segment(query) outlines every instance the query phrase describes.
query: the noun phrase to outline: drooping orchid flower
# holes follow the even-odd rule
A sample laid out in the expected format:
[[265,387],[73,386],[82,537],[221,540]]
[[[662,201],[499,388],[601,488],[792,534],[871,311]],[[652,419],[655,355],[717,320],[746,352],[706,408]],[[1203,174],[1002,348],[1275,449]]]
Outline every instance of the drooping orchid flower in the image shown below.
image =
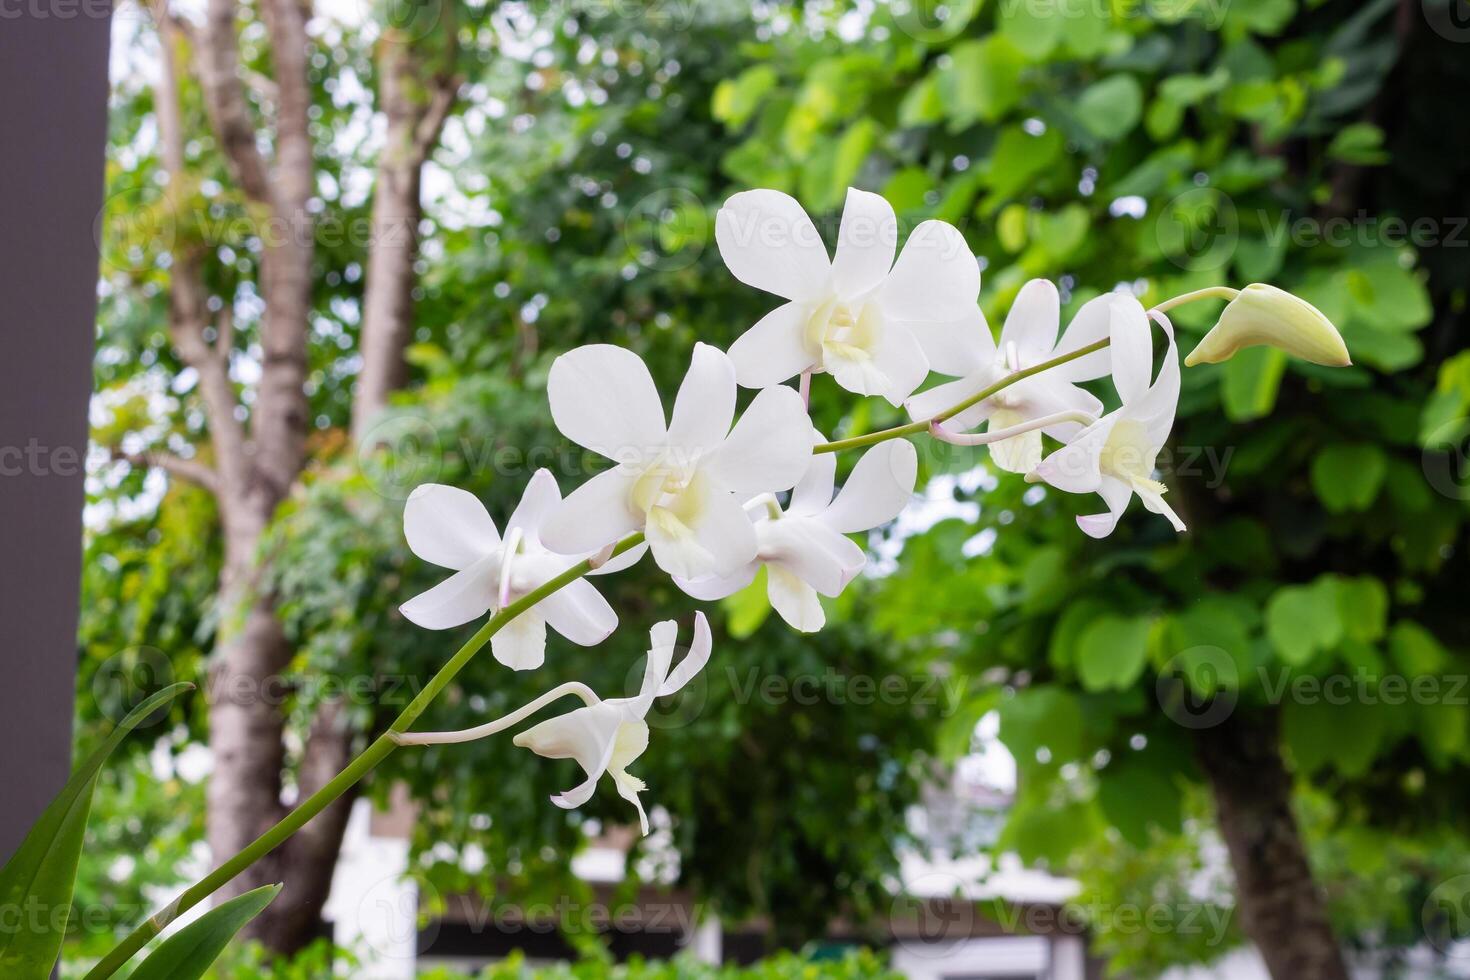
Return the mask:
[[1225,307],[1218,321],[1185,360],[1185,366],[1223,362],[1243,348],[1259,345],[1274,346],[1303,359],[1328,366],[1348,366],[1351,362],[1347,348],[1336,328],[1324,314],[1309,302],[1269,284],[1253,283],[1241,290]]
[[707,663],[712,649],[711,633],[704,613],[695,613],[694,640],[689,651],[676,668],[670,670],[677,639],[677,622],[670,620],[658,623],[650,631],[650,645],[643,681],[636,697],[602,700],[585,685],[575,682],[561,685],[514,712],[482,726],[456,732],[394,734],[392,739],[403,745],[449,744],[476,740],[511,728],[552,702],[569,694],[583,700],[584,706],[542,722],[514,736],[513,743],[548,759],[575,759],[588,778],[573,789],[550,797],[553,803],[565,809],[577,808],[589,800],[603,774],[610,775],[619,794],[637,808],[643,834],[649,833],[648,819],[639,795],[646,787],[643,781],[627,772],[627,768],[647,749],[650,731],[645,719],[656,697],[671,695],[683,688]]
[[894,519],[912,497],[917,471],[917,453],[908,440],[896,440],[877,445],[862,456],[837,497],[833,499],[836,459],[832,453],[815,455],[809,470],[793,490],[788,507],[783,511],[773,496],[758,498],[749,505],[759,543],[757,557],[732,575],[695,582],[675,581],[694,598],[709,600],[726,597],[749,585],[762,565],[767,569],[767,591],[772,606],[790,626],[804,633],[822,628],[826,619],[817,594],[836,597],[865,565],[865,551],[844,535],[868,530]]
[[929,368],[924,344],[929,335],[969,327],[982,319],[976,303],[980,282],[979,265],[958,230],[942,221],[925,221],[913,230],[895,264],[898,223],[893,209],[880,195],[849,188],[834,256],[831,260],[814,224],[795,198],[773,190],[753,190],[731,196],[716,217],[716,240],[727,267],[739,281],[789,300],[756,323],[729,348],[741,386],[767,388],[808,372],[829,372],[841,387],[862,395],[880,395],[897,406],[924,380]]
[[[414,489],[405,506],[404,530],[410,549],[421,559],[456,571],[447,580],[404,603],[399,609],[412,623],[434,630],[460,626],[529,593],[591,554],[554,554],[541,543],[540,532],[545,519],[563,502],[555,478],[546,468],[534,473],[506,526],[504,540],[482,502],[468,491],[440,484],[425,484]],[[516,670],[532,669],[543,664],[547,625],[575,643],[588,646],[602,642],[617,626],[617,614],[591,583],[579,578],[516,617],[492,637],[492,653],[498,661]],[[599,567],[593,575],[623,570],[638,560],[645,549],[636,547]]]
[[[1072,442],[1046,457],[1026,479],[1030,482],[1042,481],[1070,493],[1098,493],[1109,507],[1106,513],[1077,517],[1079,528],[1096,539],[1109,536],[1135,493],[1149,511],[1165,516],[1178,532],[1186,530],[1184,523],[1162,497],[1167,488],[1154,478],[1156,460],[1172,429],[1180,393],[1180,369],[1173,327],[1163,313],[1149,313],[1168,337],[1168,347],[1157,379],[1149,385],[1149,367],[1141,374],[1132,369],[1133,359],[1117,359],[1112,376],[1122,399],[1122,406],[1084,429]],[[1147,320],[1143,321],[1141,342],[1135,324],[1114,335],[1114,346],[1124,344],[1136,349],[1148,343]]]
[[628,350],[608,345],[582,346],[555,359],[548,382],[551,411],[558,429],[576,444],[619,462],[572,492],[542,526],[541,537],[551,549],[569,554],[593,552],[634,531],[643,530],[658,566],[672,575],[692,579],[729,574],[755,556],[756,536],[741,506],[752,495],[791,488],[806,470],[813,445],[813,431],[800,395],[789,386],[760,391],[732,430],[736,396],[735,367],[722,351],[697,343],[667,426],[657,390],[642,360]]
[[[906,406],[915,420],[927,419],[979,393],[1005,377],[1141,325],[1147,342],[1146,318],[1140,303],[1129,294],[1109,293],[1085,302],[1059,340],[1060,302],[1055,285],[1039,278],[1026,283],[1018,294],[1005,321],[998,346],[983,322],[975,329],[955,332],[933,360],[934,369],[960,379],[936,386],[909,399]],[[1045,418],[1067,419],[990,443],[991,458],[999,468],[1014,472],[1029,472],[1042,460],[1042,433],[1067,443],[1083,428],[1074,418],[1099,416],[1103,403],[1077,384],[1107,375],[1118,357],[1131,357],[1130,372],[1147,376],[1147,352],[1134,349],[1120,352],[1116,345],[1090,354],[1014,383],[942,423],[946,433],[967,432],[988,419],[990,429],[1015,429]]]

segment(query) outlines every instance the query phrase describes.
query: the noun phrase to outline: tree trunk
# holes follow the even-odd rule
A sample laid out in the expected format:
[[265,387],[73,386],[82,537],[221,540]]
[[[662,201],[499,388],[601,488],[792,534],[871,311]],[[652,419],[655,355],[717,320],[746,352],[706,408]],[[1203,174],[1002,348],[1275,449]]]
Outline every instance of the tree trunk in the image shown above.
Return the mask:
[[[215,763],[207,793],[206,836],[216,863],[240,851],[284,815],[287,761],[284,672],[293,657],[271,594],[262,590],[262,535],[306,465],[308,342],[313,295],[314,227],[308,204],[316,189],[310,122],[308,6],[300,0],[260,0],[274,71],[272,160],[261,151],[254,114],[242,83],[236,36],[237,0],[207,0],[204,21],[196,30],[170,12],[167,0],[156,0],[157,23],[164,48],[155,108],[170,193],[185,194],[186,143],[176,59],[190,40],[212,129],[240,189],[266,213],[258,289],[265,304],[258,335],[263,358],[247,427],[237,415],[240,403],[229,369],[234,340],[233,297],[224,296],[213,343],[208,338],[210,292],[204,272],[207,248],[182,248],[175,254],[170,286],[170,336],[182,360],[199,374],[199,393],[208,417],[215,465],[156,453],[138,460],[204,486],[216,496],[226,547],[219,589],[220,622],[209,686],[209,741]],[[388,393],[404,381],[403,350],[410,336],[421,171],[454,99],[454,30],[448,22],[435,60],[389,30],[378,48],[381,108],[388,120],[388,140],[378,166],[361,343],[364,366],[352,417],[355,436],[385,404]],[[216,902],[269,883],[284,882],[283,894],[243,931],[278,955],[291,955],[316,938],[354,793],[348,793],[284,844],[219,890]],[[334,777],[352,758],[356,738],[339,703],[327,703],[312,720],[297,769],[296,798],[305,798]]]
[[1218,824],[1230,855],[1244,931],[1260,952],[1274,980],[1348,980],[1346,966],[1328,918],[1324,897],[1315,883],[1292,807],[1292,781],[1279,752],[1279,713],[1273,710],[1259,713],[1237,712],[1221,724],[1195,731],[1196,756],[1209,779],[1215,800]]
[[412,333],[414,266],[418,253],[418,227],[421,217],[421,172],[452,105],[458,83],[446,73],[433,77],[426,67],[424,56],[391,29],[378,46],[379,106],[387,121],[386,139],[376,170],[372,216],[372,243],[368,260],[360,341],[362,364],[353,401],[351,434],[359,444],[369,437],[372,422],[386,405],[389,394],[404,384],[407,369],[402,355]]

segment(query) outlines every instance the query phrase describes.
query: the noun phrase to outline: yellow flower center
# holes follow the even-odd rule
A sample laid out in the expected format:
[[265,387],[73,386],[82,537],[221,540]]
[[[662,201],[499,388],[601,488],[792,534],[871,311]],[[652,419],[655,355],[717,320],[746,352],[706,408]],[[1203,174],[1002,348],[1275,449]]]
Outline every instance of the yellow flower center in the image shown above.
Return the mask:
[[1167,489],[1163,483],[1152,479],[1158,449],[1151,446],[1146,427],[1136,420],[1124,419],[1114,425],[1100,454],[1100,470],[1123,481],[1137,490],[1145,490],[1154,494],[1163,494]]

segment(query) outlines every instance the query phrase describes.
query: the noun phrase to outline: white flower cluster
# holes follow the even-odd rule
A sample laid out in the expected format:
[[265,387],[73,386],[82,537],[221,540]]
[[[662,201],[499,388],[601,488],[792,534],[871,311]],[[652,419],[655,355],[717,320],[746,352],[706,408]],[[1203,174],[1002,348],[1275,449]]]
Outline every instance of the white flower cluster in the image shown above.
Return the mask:
[[[882,196],[850,189],[832,257],[802,206],[787,194],[761,189],[732,196],[716,216],[719,252],[736,279],[786,300],[724,351],[698,343],[669,414],[642,359],[617,345],[585,345],[555,359],[547,385],[552,418],[565,437],[613,463],[564,498],[548,470],[536,472],[501,536],[482,504],[468,492],[441,485],[420,486],[408,501],[403,520],[413,553],[456,574],[401,606],[408,619],[433,630],[458,626],[535,594],[541,597],[493,632],[493,656],[515,670],[542,664],[547,626],[577,644],[595,645],[616,629],[617,615],[596,589],[580,575],[543,595],[546,586],[580,565],[593,575],[628,567],[646,552],[687,594],[708,601],[748,587],[764,566],[771,606],[798,631],[817,631],[825,622],[819,595],[837,596],[865,565],[865,550],[847,537],[892,521],[911,498],[917,474],[917,452],[903,434],[924,431],[951,442],[990,445],[993,464],[1064,491],[1101,495],[1107,512],[1078,518],[1081,529],[1096,538],[1110,534],[1133,496],[1183,530],[1154,475],[1155,461],[1172,428],[1181,385],[1174,331],[1160,309],[1148,313],[1130,292],[1107,293],[1084,304],[1062,332],[1057,288],[1037,279],[1020,289],[996,341],[979,307],[981,268],[958,229],[939,220],[920,223],[897,252],[898,220]],[[561,695],[579,696],[585,706],[520,733],[514,742],[548,758],[575,758],[589,779],[553,801],[570,808],[587,801],[604,772],[643,817],[642,783],[625,770],[648,746],[646,715],[654,698],[680,689],[709,659],[709,625],[698,615],[692,652],[670,673],[677,626],[671,621],[654,626],[645,681],[637,697],[604,701],[581,685],[565,685],[508,717],[467,732],[402,735],[408,744],[461,741],[505,729]],[[1251,343],[1282,343],[1277,324],[1289,323],[1287,346],[1325,363],[1346,363],[1346,349],[1326,318],[1293,297],[1253,286],[1237,298],[1194,356],[1216,361]],[[836,459],[807,415],[810,377],[822,372],[848,391],[905,406],[917,424],[858,440],[869,447],[834,498]],[[1081,383],[1111,376],[1121,405],[1110,413]],[[1161,368],[1154,378],[1150,317],[1168,338]],[[737,421],[737,385],[759,390]],[[932,371],[956,379],[914,394]],[[1044,456],[1043,433],[1062,445]]]

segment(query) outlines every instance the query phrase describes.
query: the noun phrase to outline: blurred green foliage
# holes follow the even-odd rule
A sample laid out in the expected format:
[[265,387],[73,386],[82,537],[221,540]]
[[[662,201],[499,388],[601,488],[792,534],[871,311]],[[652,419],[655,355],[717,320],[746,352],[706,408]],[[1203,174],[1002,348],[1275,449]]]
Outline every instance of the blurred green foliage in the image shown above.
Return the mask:
[[745,967],[732,965],[710,966],[686,957],[650,962],[636,957],[621,965],[594,959],[573,964],[534,968],[525,963],[519,953],[473,976],[441,970],[426,972],[426,980],[585,980],[813,980],[818,977],[834,980],[897,980],[901,975],[887,968],[882,959],[867,949],[847,951],[840,957],[809,957],[787,952],[777,954]]
[[[344,440],[365,245],[351,234],[319,246],[311,380],[318,465],[282,514],[269,551],[297,654],[290,710],[301,725],[327,689],[309,678],[372,679],[348,704],[366,734],[451,653],[464,631],[435,635],[407,626],[395,606],[438,580],[401,542],[401,502],[416,481],[450,482],[476,491],[502,521],[534,468],[548,465],[570,491],[592,465],[552,430],[543,397],[549,359],[574,344],[605,339],[638,350],[668,392],[698,339],[724,346],[773,304],[726,274],[711,241],[712,215],[728,192],[763,185],[797,194],[831,238],[847,185],[883,191],[908,227],[931,216],[955,222],[985,263],[982,305],[995,326],[1026,278],[1056,278],[1070,312],[1097,292],[1127,283],[1147,302],[1216,282],[1269,281],[1307,297],[1342,327],[1356,366],[1331,372],[1262,350],[1188,372],[1165,475],[1188,537],[1135,508],[1107,543],[1085,539],[1071,518],[1097,506],[982,471],[983,452],[921,444],[936,515],[979,509],[904,532],[896,564],[829,607],[827,631],[804,638],[769,620],[758,590],[730,600],[706,677],[663,711],[637,771],[675,821],[653,837],[666,864],[631,863],[642,875],[678,877],[726,915],[768,911],[797,940],[835,911],[880,912],[908,809],[935,763],[968,752],[976,721],[993,710],[1020,767],[1020,794],[1001,844],[1122,901],[1178,882],[1198,865],[1210,822],[1188,740],[1197,712],[1283,710],[1286,749],[1312,800],[1332,799],[1306,819],[1322,881],[1399,878],[1394,887],[1334,893],[1333,914],[1345,934],[1408,943],[1420,895],[1461,852],[1470,746],[1470,713],[1450,700],[1452,680],[1467,673],[1464,441],[1470,406],[1470,355],[1461,351],[1470,256],[1462,249],[1470,134],[1449,126],[1470,71],[1460,51],[1383,0],[1239,0],[1226,4],[950,3],[925,3],[910,6],[661,4],[632,17],[595,5],[540,19],[480,7],[461,27],[468,95],[440,154],[444,200],[428,209],[410,389],[378,429],[391,448],[361,460]],[[107,714],[105,690],[161,651],[176,679],[205,677],[218,549],[208,497],[185,487],[154,494],[138,471],[109,470],[93,482],[92,502],[111,517],[89,537],[81,647],[83,727]],[[570,815],[545,802],[577,775],[498,740],[398,754],[368,792],[405,780],[421,804],[418,871],[444,895],[469,886],[575,894],[566,859],[594,829],[629,815],[609,793]],[[104,402],[96,441],[201,448],[203,419],[162,327],[168,243],[206,234],[219,288],[254,275],[249,225],[156,217],[129,227],[142,241],[107,253],[97,375]],[[573,675],[613,694],[635,681],[647,625],[695,608],[649,565],[599,583],[623,619],[619,634],[594,651],[556,643],[533,679],[479,659],[424,721],[438,728],[469,726]],[[371,79],[370,37],[334,26],[315,63],[323,211],[349,224],[364,217],[361,146],[343,78]],[[133,819],[98,831],[83,887],[107,893],[107,850],[188,831],[168,792],[198,801],[197,786],[149,787],[142,763],[102,787]],[[767,677],[944,679],[963,700],[795,704],[751,684]],[[147,88],[125,82],[115,100],[110,190],[122,209],[154,199]],[[849,436],[899,420],[876,399],[857,404],[819,377],[813,412],[824,433]],[[1214,955],[1191,944],[1139,948],[1101,929],[1100,941],[1118,965],[1146,971]],[[198,143],[200,214],[241,216],[211,144]],[[157,730],[167,753],[203,731],[198,699]],[[1187,351],[1219,308],[1200,303],[1174,318]],[[1379,695],[1394,676],[1438,688],[1395,705]],[[140,860],[166,881],[182,845],[166,843]],[[490,857],[473,875],[457,859],[473,844]],[[237,353],[248,361],[253,323],[244,318]],[[1347,677],[1346,700],[1321,692]],[[768,967],[806,975],[798,959]]]

